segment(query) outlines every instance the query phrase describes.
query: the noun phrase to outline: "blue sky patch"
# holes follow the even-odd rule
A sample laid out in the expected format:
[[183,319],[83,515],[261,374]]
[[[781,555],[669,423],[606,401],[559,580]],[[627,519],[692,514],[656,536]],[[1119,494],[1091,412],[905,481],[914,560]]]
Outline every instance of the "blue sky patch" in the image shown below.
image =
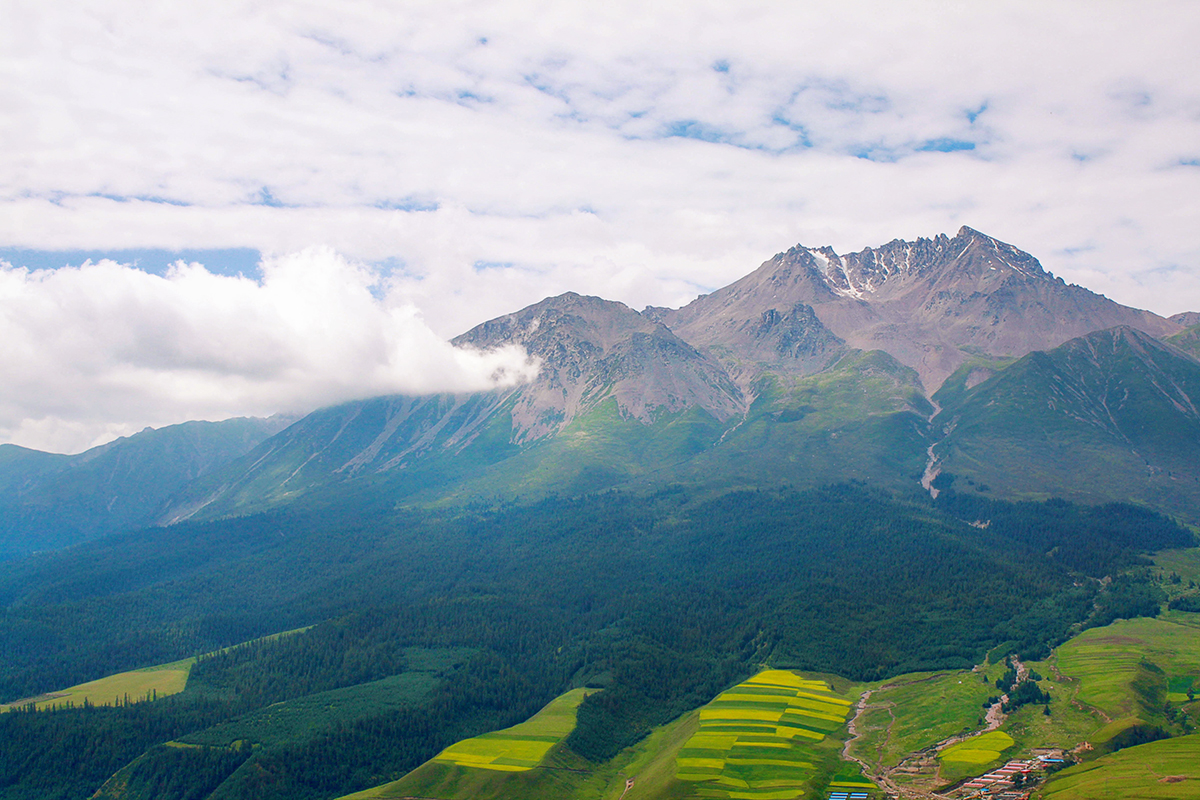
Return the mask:
[[262,253],[251,248],[197,249],[170,250],[158,249],[57,250],[53,251],[0,247],[0,260],[7,261],[15,267],[25,267],[31,270],[51,270],[69,266],[76,267],[89,260],[95,262],[108,259],[124,264],[131,264],[149,274],[164,275],[169,266],[179,260],[202,263],[211,273],[230,276],[241,274],[254,279],[261,277],[258,265]]
[[715,143],[730,143],[729,135],[719,129],[696,120],[679,120],[668,124],[665,129],[664,138],[670,138],[675,137],[686,138]]
[[916,150],[924,152],[950,152],[974,150],[976,146],[974,142],[963,140],[944,137],[928,140],[916,147]]

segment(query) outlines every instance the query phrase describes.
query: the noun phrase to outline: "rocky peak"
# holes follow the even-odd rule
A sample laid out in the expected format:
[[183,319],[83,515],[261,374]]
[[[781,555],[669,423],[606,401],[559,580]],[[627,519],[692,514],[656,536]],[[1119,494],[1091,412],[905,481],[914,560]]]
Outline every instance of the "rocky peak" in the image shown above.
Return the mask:
[[742,410],[743,402],[739,391],[718,363],[678,337],[664,325],[617,302],[570,292],[544,300],[514,313],[484,323],[452,341],[456,345],[467,345],[485,349],[515,342],[542,361],[542,370],[533,383],[520,389],[512,414],[518,440],[530,440],[559,431],[582,413],[613,396],[621,413],[646,422],[662,411],[673,412],[697,405],[722,420]]

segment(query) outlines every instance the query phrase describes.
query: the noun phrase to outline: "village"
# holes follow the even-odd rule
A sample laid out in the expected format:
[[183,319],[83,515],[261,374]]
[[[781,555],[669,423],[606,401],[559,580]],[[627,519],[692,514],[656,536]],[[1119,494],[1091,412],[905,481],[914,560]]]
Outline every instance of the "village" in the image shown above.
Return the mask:
[[992,800],[1028,800],[1032,789],[1041,782],[1048,772],[1060,767],[1066,763],[1063,752],[1059,750],[1035,751],[1030,759],[1015,759],[979,777],[968,780],[944,795],[959,800],[969,800],[973,798],[988,798]]

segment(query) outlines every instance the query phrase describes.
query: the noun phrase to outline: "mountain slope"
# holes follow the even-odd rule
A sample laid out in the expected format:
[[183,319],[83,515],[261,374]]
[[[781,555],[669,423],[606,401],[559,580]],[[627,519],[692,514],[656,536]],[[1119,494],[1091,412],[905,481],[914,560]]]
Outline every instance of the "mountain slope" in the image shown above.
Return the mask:
[[1163,340],[1198,360],[1200,360],[1200,323],[1198,323],[1176,334],[1167,337]]
[[1159,337],[1179,331],[1180,325],[1148,312],[1125,307],[1079,286],[1070,285],[1044,271],[1035,257],[965,226],[952,239],[944,235],[908,242],[898,240],[841,257],[830,248],[795,247],[774,257],[751,274],[674,312],[662,311],[658,318],[684,339],[729,357],[745,358],[755,351],[744,331],[769,314],[808,316],[807,307],[827,332],[809,333],[810,351],[821,352],[838,339],[861,350],[883,350],[917,371],[927,390],[933,391],[972,354],[1012,356],[1054,347],[1070,339],[1097,330],[1125,324]]
[[[162,520],[170,523],[197,515],[207,518],[267,507],[313,491],[359,479],[358,485],[385,482],[389,494],[400,497],[427,489],[451,492],[460,483],[482,476],[481,491],[555,491],[555,484],[595,489],[641,471],[635,461],[657,462],[670,454],[647,455],[657,447],[655,431],[672,430],[665,438],[667,451],[694,446],[676,436],[679,421],[686,432],[699,427],[703,444],[713,443],[744,403],[740,392],[719,364],[656,323],[620,303],[568,293],[482,324],[454,340],[455,345],[486,349],[515,342],[542,363],[536,380],[511,389],[472,394],[373,398],[319,410],[180,495]],[[516,462],[507,460],[557,437],[566,437],[549,450],[562,453],[562,466],[548,474],[542,461],[555,462],[545,447]],[[505,476],[488,467],[504,462]]]
[[275,417],[268,419],[240,418],[217,422],[190,422],[158,429],[149,429],[73,456],[44,453],[10,445],[0,445],[0,559],[39,549],[60,547],[109,532],[150,523],[166,499],[189,482],[242,455],[287,424],[288,417]]
[[1132,328],[1120,327],[1077,338],[1052,351],[1032,353],[969,390],[935,396],[946,405],[933,422],[947,433],[934,449],[944,470],[1000,492],[1039,497],[1060,496],[1089,500],[1133,500],[1174,511],[1196,521],[1200,494],[1200,364],[1154,338]]

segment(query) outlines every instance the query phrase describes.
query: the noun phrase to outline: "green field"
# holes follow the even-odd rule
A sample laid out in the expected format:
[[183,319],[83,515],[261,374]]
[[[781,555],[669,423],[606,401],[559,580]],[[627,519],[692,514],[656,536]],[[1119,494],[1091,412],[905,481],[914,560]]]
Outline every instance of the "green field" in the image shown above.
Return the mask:
[[0,713],[33,703],[41,710],[70,705],[80,707],[86,703],[95,706],[112,706],[127,702],[138,702],[180,693],[185,688],[195,657],[170,663],[116,674],[34,698],[19,700],[7,705],[0,705]]
[[[1088,630],[1061,646],[1058,653],[1058,666],[1064,674],[1081,680],[1078,701],[1095,707],[1113,720],[1135,717],[1143,719],[1160,711],[1172,679],[1181,686],[1179,679],[1200,675],[1200,628],[1159,619],[1140,618],[1133,620],[1122,620],[1105,627]],[[1158,675],[1143,665],[1144,661],[1162,671],[1161,686],[1146,676],[1148,672]]]
[[[36,697],[19,699],[8,704],[0,704],[0,713],[27,706],[32,702],[40,711],[70,705],[81,708],[85,703],[95,706],[112,706],[128,702],[141,702],[177,694],[184,690],[196,658],[192,657],[177,661],[115,674]],[[305,627],[273,634],[254,641],[265,641],[306,631],[312,626]]]
[[947,748],[938,754],[944,764],[959,767],[975,768],[984,766],[1000,759],[1003,752],[1014,745],[1014,739],[1007,733],[998,730],[985,733],[971,738]]
[[[678,780],[696,783],[699,797],[769,800],[796,797],[809,791],[822,755],[811,748],[844,725],[853,701],[837,696],[825,681],[805,679],[789,671],[767,670],[723,693],[699,711],[699,730],[688,740],[676,759]],[[844,781],[869,788],[869,782]]]
[[467,767],[510,772],[525,771],[537,766],[552,747],[571,732],[575,724],[577,708],[590,691],[584,688],[578,688],[561,695],[528,720],[510,728],[459,742],[443,750],[433,761]]
[[1093,761],[1069,768],[1051,778],[1035,796],[1041,800],[1095,800],[1137,798],[1141,800],[1192,800],[1200,796],[1200,735],[1190,735],[1136,746],[1103,756]]
[[[509,796],[510,782],[504,779],[508,775],[519,776],[541,766],[554,747],[574,729],[578,706],[593,689],[577,688],[557,697],[531,718],[514,726],[455,743],[402,779],[346,796],[345,800],[358,800],[413,797],[480,797]],[[565,774],[558,790],[579,781],[581,776]],[[518,788],[512,796],[536,796]],[[557,776],[549,776],[552,786]],[[584,764],[573,764],[577,769]]]

